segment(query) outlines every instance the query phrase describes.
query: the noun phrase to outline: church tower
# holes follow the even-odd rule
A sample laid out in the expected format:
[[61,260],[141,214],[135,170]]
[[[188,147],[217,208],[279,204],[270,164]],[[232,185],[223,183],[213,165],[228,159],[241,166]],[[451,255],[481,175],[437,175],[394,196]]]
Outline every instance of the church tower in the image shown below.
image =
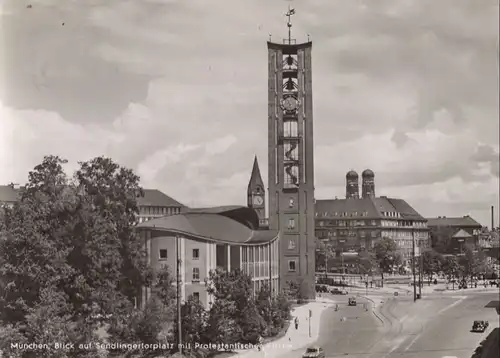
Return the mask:
[[350,198],[358,199],[359,197],[359,177],[357,173],[353,170],[350,170],[346,175],[346,199],[352,199]]
[[374,173],[371,169],[367,169],[363,171],[362,176],[362,197],[365,198],[371,197],[375,197],[375,184]]
[[265,190],[259,167],[256,155],[255,157],[253,167],[247,190],[247,203],[248,207],[252,208],[256,211],[258,215],[260,220],[265,219]]
[[291,16],[295,14],[294,8],[288,10],[288,38],[281,43],[268,42],[268,142],[269,228],[281,231],[279,255],[280,259],[280,290],[289,288],[292,282],[300,287],[303,298],[315,298],[315,248],[314,197],[313,114],[311,58],[312,42],[298,43],[291,36]]

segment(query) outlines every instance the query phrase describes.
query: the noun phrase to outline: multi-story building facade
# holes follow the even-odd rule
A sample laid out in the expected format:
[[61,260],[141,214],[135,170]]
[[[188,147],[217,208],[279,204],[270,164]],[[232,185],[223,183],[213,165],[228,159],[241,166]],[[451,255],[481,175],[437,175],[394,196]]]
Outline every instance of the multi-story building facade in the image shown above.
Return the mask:
[[465,246],[469,246],[476,250],[477,250],[479,242],[479,237],[482,231],[482,225],[471,217],[467,215],[462,217],[447,217],[427,218],[429,227],[432,246],[435,250],[444,254],[460,254]]
[[[137,228],[144,240],[148,254],[149,265],[156,271],[167,265],[175,275],[179,274],[182,301],[191,295],[200,299],[207,309],[214,299],[208,293],[205,285],[209,277],[210,271],[219,268],[229,271],[238,268],[252,277],[254,294],[265,284],[275,292],[279,290],[279,232],[272,230],[259,230],[259,218],[254,208],[231,206],[227,207],[196,209],[189,209],[179,214],[152,219],[139,224]],[[144,303],[155,292],[150,288],[144,288],[140,302]],[[180,271],[176,270],[179,263]]]
[[416,252],[417,256],[423,250],[430,247],[429,232],[426,220],[404,200],[384,196],[375,198],[374,181],[374,173],[370,170],[365,170],[362,177],[369,179],[369,183],[363,182],[363,195],[360,197],[356,190],[357,186],[351,182],[358,176],[352,170],[347,174],[346,179],[349,183],[346,187],[346,199],[317,200],[315,206],[315,228],[318,239],[328,242],[339,255],[347,251],[371,250],[376,242],[383,237],[392,238],[396,243],[406,265],[413,253],[413,240],[415,240]]

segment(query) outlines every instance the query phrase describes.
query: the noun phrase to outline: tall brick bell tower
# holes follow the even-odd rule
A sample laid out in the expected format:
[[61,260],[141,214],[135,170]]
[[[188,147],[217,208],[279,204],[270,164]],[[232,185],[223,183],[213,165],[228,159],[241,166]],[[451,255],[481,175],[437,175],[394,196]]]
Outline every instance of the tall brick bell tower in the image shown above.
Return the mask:
[[311,58],[312,42],[298,43],[291,36],[291,16],[295,14],[294,9],[289,9],[286,15],[288,19],[288,38],[281,43],[268,42],[268,149],[269,223],[270,229],[280,230],[282,234],[280,242],[280,290],[290,288],[291,281],[299,286],[303,298],[315,298],[315,258],[314,201],[313,111]]

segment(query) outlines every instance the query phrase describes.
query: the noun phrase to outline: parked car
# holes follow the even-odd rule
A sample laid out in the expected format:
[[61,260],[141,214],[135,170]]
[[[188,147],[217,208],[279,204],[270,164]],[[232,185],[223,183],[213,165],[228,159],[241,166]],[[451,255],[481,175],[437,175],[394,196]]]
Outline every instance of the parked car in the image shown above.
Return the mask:
[[472,331],[474,332],[478,332],[482,333],[483,332],[488,328],[489,324],[489,322],[488,321],[484,321],[480,320],[482,321],[475,321],[473,322]]
[[330,293],[334,295],[346,295],[347,293],[348,292],[344,290],[340,290],[339,288],[334,288],[330,290]]
[[314,346],[307,348],[305,352],[302,356],[304,358],[325,358],[325,353],[323,349],[321,347],[317,346]]
[[348,301],[348,305],[351,306],[355,306],[357,305],[356,298],[354,297],[350,297]]

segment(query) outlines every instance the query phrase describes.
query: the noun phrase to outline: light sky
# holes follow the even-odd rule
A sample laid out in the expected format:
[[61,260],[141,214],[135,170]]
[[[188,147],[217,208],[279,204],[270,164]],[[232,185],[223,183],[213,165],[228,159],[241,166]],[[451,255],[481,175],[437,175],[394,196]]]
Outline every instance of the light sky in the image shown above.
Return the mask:
[[[262,0],[3,0],[1,15],[3,38],[0,104],[0,184],[26,182],[28,172],[49,153],[69,159],[69,171],[80,161],[104,154],[137,171],[145,188],[157,188],[188,206],[246,204],[246,191],[254,156],[258,156],[263,178],[267,183],[267,41],[270,33],[277,43],[287,34],[285,13],[290,2]],[[313,42],[313,72],[316,199],[345,197],[345,173],[352,168],[359,172],[370,167],[376,174],[376,194],[404,198],[425,217],[470,215],[484,225],[490,225],[490,207],[499,201],[498,1],[490,0],[303,0],[290,3],[296,10],[293,33],[298,42],[306,41],[309,33]]]

